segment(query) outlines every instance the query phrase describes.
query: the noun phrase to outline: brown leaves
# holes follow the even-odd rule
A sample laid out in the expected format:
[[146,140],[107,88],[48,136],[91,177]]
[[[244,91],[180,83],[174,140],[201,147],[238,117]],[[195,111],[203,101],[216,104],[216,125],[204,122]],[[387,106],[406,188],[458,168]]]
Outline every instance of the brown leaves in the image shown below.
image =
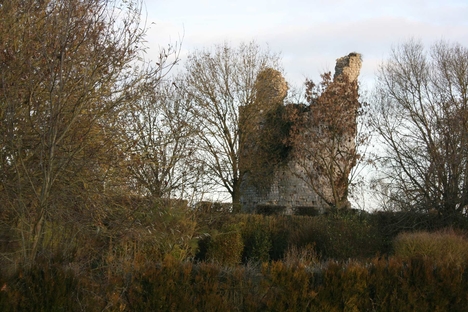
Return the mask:
[[346,75],[339,75],[333,80],[330,72],[321,75],[322,80],[318,85],[310,80],[306,80],[306,99],[309,105],[289,105],[287,118],[292,124],[288,142],[293,149],[293,159],[305,174],[296,174],[301,178],[330,206],[340,208],[347,202],[348,186],[349,175],[359,156],[356,151],[356,139],[357,127],[356,118],[359,107],[357,82],[350,82]]

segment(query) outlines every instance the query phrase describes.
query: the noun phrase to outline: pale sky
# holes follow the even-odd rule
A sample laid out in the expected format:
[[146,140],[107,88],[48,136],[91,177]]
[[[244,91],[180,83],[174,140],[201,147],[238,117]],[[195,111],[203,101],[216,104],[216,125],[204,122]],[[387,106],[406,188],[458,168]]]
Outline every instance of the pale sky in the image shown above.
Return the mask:
[[254,40],[262,46],[282,55],[282,62],[287,81],[294,87],[300,87],[307,77],[317,81],[320,73],[334,70],[336,59],[352,52],[362,53],[363,65],[360,78],[362,90],[371,90],[378,67],[390,54],[393,47],[410,39],[420,40],[427,48],[438,41],[442,40],[459,43],[468,48],[468,0],[329,0],[284,0],[280,1],[254,0],[199,0],[146,0],[147,22],[151,28],[147,37],[149,49],[148,58],[153,52],[155,60],[158,54],[158,48],[173,44],[183,39],[181,58],[182,65],[188,53],[197,49],[209,48],[227,41],[233,45]]
[[372,84],[377,67],[390,53],[393,46],[413,38],[422,41],[427,47],[441,39],[462,44],[468,48],[468,0],[388,0],[384,1],[370,0],[308,0],[275,1],[259,0],[202,0],[198,1],[178,0],[146,0],[147,22],[150,27],[147,39],[149,48],[148,58],[153,52],[156,58],[158,47],[182,41],[181,62],[194,49],[208,48],[226,41],[233,45],[254,40],[262,46],[282,55],[282,62],[287,80],[293,85],[298,86],[308,77],[318,79],[319,74],[329,70],[333,71],[336,59],[351,52],[357,52],[363,54],[363,66],[360,79],[364,86]]

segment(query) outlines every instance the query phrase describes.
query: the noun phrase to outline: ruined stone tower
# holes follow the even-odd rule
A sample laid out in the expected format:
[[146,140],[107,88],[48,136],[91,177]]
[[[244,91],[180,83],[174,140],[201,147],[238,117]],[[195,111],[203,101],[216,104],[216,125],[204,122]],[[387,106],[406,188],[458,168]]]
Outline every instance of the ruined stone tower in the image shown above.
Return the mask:
[[361,55],[353,52],[346,56],[340,58],[336,60],[335,72],[334,76],[335,80],[339,75],[346,75],[351,82],[357,81],[361,69],[362,63]]
[[[269,69],[258,74],[256,86],[257,90],[256,106],[245,109],[241,116],[249,116],[250,125],[246,128],[252,129],[241,147],[240,160],[240,166],[244,173],[241,188],[241,203],[243,212],[275,213],[288,214],[298,213],[303,214],[315,214],[323,212],[325,207],[323,194],[331,193],[331,190],[323,189],[320,197],[304,179],[307,166],[300,166],[295,153],[302,146],[307,146],[311,137],[309,134],[319,130],[320,126],[311,121],[305,129],[300,129],[302,144],[297,146],[290,146],[286,144],[292,122],[286,122],[282,118],[289,108],[304,115],[309,121],[314,119],[312,110],[308,106],[291,104],[286,107],[283,102],[286,95],[287,87],[286,83],[279,72]],[[356,82],[361,68],[361,56],[355,52],[336,60],[334,81],[345,81]],[[354,148],[354,140],[355,132],[351,130],[346,141],[347,148]],[[352,112],[357,109],[350,106],[349,111],[355,121],[355,116]],[[341,80],[345,75],[347,79]],[[350,164],[350,168],[355,164]]]

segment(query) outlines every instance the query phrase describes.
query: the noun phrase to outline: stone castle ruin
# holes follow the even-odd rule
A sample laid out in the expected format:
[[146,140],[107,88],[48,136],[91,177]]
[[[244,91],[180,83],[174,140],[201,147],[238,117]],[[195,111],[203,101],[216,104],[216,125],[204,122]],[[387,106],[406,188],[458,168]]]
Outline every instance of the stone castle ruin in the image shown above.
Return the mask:
[[[256,82],[256,102],[251,106],[242,108],[240,112],[240,122],[241,140],[239,166],[242,173],[241,194],[241,204],[243,212],[273,214],[300,214],[311,215],[323,213],[327,207],[328,197],[336,194],[337,188],[349,206],[347,199],[347,180],[349,172],[356,162],[352,159],[344,158],[339,160],[346,170],[342,175],[342,181],[333,185],[344,184],[339,188],[328,187],[326,183],[319,183],[320,189],[312,187],[309,180],[318,164],[299,161],[302,150],[318,144],[311,140],[316,140],[317,136],[311,135],[320,131],[323,123],[318,122],[317,111],[304,104],[292,104],[284,105],[284,100],[287,94],[287,84],[281,73],[273,69],[268,68],[259,73]],[[357,108],[357,82],[362,63],[360,53],[352,53],[337,60],[333,79],[333,83],[349,82],[356,89],[356,93],[351,93],[356,99],[341,112],[355,125]],[[347,139],[340,144],[348,150],[354,150],[356,132],[352,126],[345,136]],[[292,132],[295,132],[300,144],[290,144]],[[319,182],[324,177],[317,173],[316,178]],[[326,89],[322,94],[335,91]],[[298,119],[307,121],[299,124]]]

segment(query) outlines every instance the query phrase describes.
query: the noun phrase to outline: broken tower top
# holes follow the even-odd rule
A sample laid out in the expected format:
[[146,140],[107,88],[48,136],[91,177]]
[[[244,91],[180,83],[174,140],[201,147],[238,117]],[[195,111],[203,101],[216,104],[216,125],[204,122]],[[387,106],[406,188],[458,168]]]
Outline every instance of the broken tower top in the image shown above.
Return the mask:
[[344,74],[348,76],[349,81],[352,82],[356,81],[360,73],[360,70],[362,65],[362,61],[361,54],[353,52],[346,56],[337,59],[336,62],[334,78],[335,79],[340,75]]

